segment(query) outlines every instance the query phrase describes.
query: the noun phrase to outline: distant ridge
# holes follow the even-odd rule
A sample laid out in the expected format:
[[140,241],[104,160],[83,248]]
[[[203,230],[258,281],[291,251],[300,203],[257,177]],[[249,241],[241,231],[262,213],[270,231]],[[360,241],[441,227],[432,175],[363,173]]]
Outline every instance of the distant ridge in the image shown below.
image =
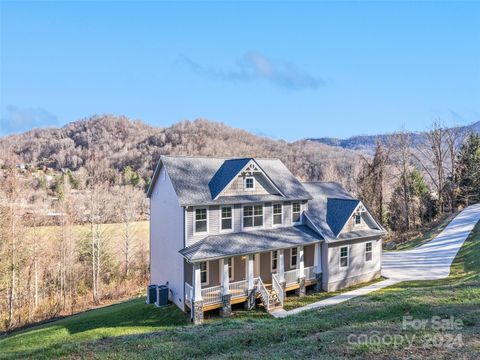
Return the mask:
[[[326,145],[340,147],[346,149],[363,151],[372,154],[375,148],[377,138],[384,143],[388,143],[389,140],[394,134],[380,134],[378,135],[365,135],[355,136],[345,139],[331,138],[327,137],[319,138],[311,138],[307,140],[318,142]],[[425,132],[409,132],[413,145],[420,144],[425,141]],[[480,120],[470,125],[459,127],[457,128],[464,133],[472,131],[480,134]]]

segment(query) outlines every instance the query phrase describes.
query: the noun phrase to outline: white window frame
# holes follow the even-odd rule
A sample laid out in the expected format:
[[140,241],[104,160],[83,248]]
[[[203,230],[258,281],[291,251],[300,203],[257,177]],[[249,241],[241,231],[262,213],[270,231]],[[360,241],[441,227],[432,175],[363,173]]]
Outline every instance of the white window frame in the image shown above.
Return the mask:
[[[373,261],[373,241],[369,241],[365,243],[365,259],[364,257],[365,262],[369,262]],[[371,259],[369,260],[367,260],[367,253],[371,253]],[[371,250],[369,251],[367,251],[367,244],[370,244],[371,246]]]
[[[293,269],[297,269],[298,265],[298,254],[299,256],[298,248],[296,247],[290,249],[290,268]],[[296,263],[294,266],[292,262],[293,256],[293,249],[297,250],[296,251]]]
[[[271,272],[276,272],[278,269],[278,250],[272,250],[270,253],[271,257],[270,258]],[[276,259],[275,257],[276,263],[277,268],[273,268],[273,262],[274,258],[273,255],[275,251],[276,253]]]
[[[339,249],[339,265],[340,269],[345,269],[349,267],[350,263],[350,246],[346,245],[347,246],[340,246]],[[346,266],[342,266],[341,262],[342,258],[342,248],[346,248],[347,250],[347,254],[346,259],[347,257],[347,264]]]
[[[255,177],[253,176],[246,176],[244,179],[244,191],[254,191],[256,186],[255,182]],[[251,179],[252,181],[252,188],[247,188],[247,179]]]
[[229,258],[231,261],[231,265],[227,266],[229,267],[229,272],[230,270],[231,268],[231,277],[229,273],[229,280],[232,281],[233,281],[234,277],[234,257],[231,257],[226,259],[227,263],[228,263]]
[[[219,226],[220,232],[232,232],[234,229],[234,207],[235,206],[231,205],[220,206],[220,222]],[[222,226],[222,221],[223,219],[222,214],[223,208],[231,208],[231,228],[229,229],[223,229]],[[228,219],[227,217],[226,219]]]
[[[302,206],[301,202],[292,202],[291,205],[291,220],[292,224],[300,224],[301,222]],[[299,220],[296,222],[293,221],[294,212],[293,211],[293,205],[295,204],[299,204],[300,206],[299,216]]]
[[[246,205],[242,205],[241,214],[241,224],[242,230],[248,231],[258,229],[264,228],[265,226],[265,208],[264,204],[244,204]],[[246,206],[252,206],[253,208],[253,214],[254,212],[254,207],[257,206],[261,206],[262,208],[262,226],[257,226],[245,227],[244,224],[244,207]],[[254,215],[251,216],[254,217]]]
[[[284,211],[283,209],[284,207],[282,203],[275,203],[277,204],[272,204],[272,227],[282,226],[284,222],[283,219]],[[281,216],[281,223],[279,224],[275,224],[274,221],[274,206],[276,205],[280,205],[281,209],[280,218]]]
[[[201,285],[208,285],[209,283],[209,261],[203,261],[199,263],[206,263],[206,282],[201,282]],[[201,265],[200,267],[200,282],[201,280],[201,272],[202,274]]]
[[[363,220],[361,215],[362,214],[358,213],[354,215],[354,226],[358,226],[362,225]],[[357,220],[357,217],[361,218],[360,219],[360,221],[358,224],[356,220]]]
[[[209,210],[208,206],[204,206],[200,207],[195,207],[193,210],[193,225],[194,235],[197,235],[208,234],[209,230]],[[197,232],[196,226],[197,221],[196,216],[196,210],[206,209],[206,231],[203,231]]]

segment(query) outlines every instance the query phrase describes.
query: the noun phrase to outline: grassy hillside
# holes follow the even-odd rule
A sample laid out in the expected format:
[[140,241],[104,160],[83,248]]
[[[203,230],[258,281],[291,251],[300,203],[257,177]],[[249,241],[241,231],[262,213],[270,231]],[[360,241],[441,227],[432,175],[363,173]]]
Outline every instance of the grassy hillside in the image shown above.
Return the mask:
[[[0,340],[1,358],[46,358],[63,356],[74,358],[82,357],[103,358],[241,358],[245,357],[290,358],[336,358],[355,357],[363,359],[374,358],[448,358],[477,359],[480,353],[480,223],[460,251],[453,264],[451,276],[445,280],[402,283],[333,307],[305,312],[285,319],[274,319],[259,311],[252,312],[236,311],[233,318],[226,320],[215,318],[200,326],[189,325],[187,317],[173,307],[158,309],[144,304],[143,299],[129,301],[123,304],[93,311],[15,334]],[[429,326],[424,330],[402,330],[402,316],[411,316],[417,319],[429,319],[433,316],[440,316],[443,320],[453,316],[463,322],[461,329],[450,332],[433,331]],[[414,345],[409,349],[407,343],[398,344],[349,344],[347,340],[349,335],[374,334],[381,336],[408,335]],[[428,338],[433,334],[460,334],[462,346],[428,346]]]

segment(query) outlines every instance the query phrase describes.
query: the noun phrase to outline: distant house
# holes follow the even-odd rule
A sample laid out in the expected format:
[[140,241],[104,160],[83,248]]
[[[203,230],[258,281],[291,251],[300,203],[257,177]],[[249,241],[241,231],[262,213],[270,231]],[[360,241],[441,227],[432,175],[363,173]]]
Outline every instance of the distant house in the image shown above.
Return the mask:
[[194,323],[202,322],[204,311],[218,308],[225,317],[231,313],[231,304],[244,303],[247,308],[253,308],[258,298],[268,311],[281,307],[287,291],[295,291],[301,297],[310,285],[318,290],[333,291],[379,277],[381,266],[381,238],[386,231],[371,215],[361,201],[355,199],[337,183],[329,182],[300,183],[279,159],[251,158],[219,158],[172,156],[162,156],[156,168],[148,194],[150,201],[150,267],[152,284],[169,284],[170,298],[182,311],[190,311]]

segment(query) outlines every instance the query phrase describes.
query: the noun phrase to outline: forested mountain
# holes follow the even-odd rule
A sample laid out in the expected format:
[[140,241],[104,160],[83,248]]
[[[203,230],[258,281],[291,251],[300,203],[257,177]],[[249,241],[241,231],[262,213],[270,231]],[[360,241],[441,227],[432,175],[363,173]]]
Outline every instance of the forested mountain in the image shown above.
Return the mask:
[[248,156],[280,158],[295,175],[304,180],[317,180],[326,179],[341,180],[346,185],[351,187],[360,162],[358,153],[353,151],[305,140],[293,142],[279,141],[257,136],[246,131],[232,128],[224,124],[201,119],[193,121],[183,121],[166,128],[156,128],[139,121],[132,121],[127,118],[108,115],[100,115],[70,123],[61,128],[36,129],[20,134],[0,138],[1,154],[14,153],[18,162],[34,166],[45,166],[55,169],[67,168],[75,171],[85,166],[87,159],[93,155],[98,159],[103,159],[109,167],[119,170],[131,165],[146,181],[151,174],[156,162],[161,154],[205,155],[212,156]]
[[[378,135],[367,135],[355,136],[345,139],[331,138],[327,137],[321,138],[312,138],[308,140],[332,146],[340,147],[345,149],[356,150],[360,150],[370,154],[374,153],[376,146],[376,139],[381,140],[383,144],[388,144],[394,135],[392,134],[380,134]],[[408,135],[409,135],[413,146],[418,146],[423,144],[427,141],[425,132],[409,132]],[[462,134],[466,134],[470,132],[475,132],[480,134],[480,121],[476,122],[476,123],[466,126],[455,128]]]

